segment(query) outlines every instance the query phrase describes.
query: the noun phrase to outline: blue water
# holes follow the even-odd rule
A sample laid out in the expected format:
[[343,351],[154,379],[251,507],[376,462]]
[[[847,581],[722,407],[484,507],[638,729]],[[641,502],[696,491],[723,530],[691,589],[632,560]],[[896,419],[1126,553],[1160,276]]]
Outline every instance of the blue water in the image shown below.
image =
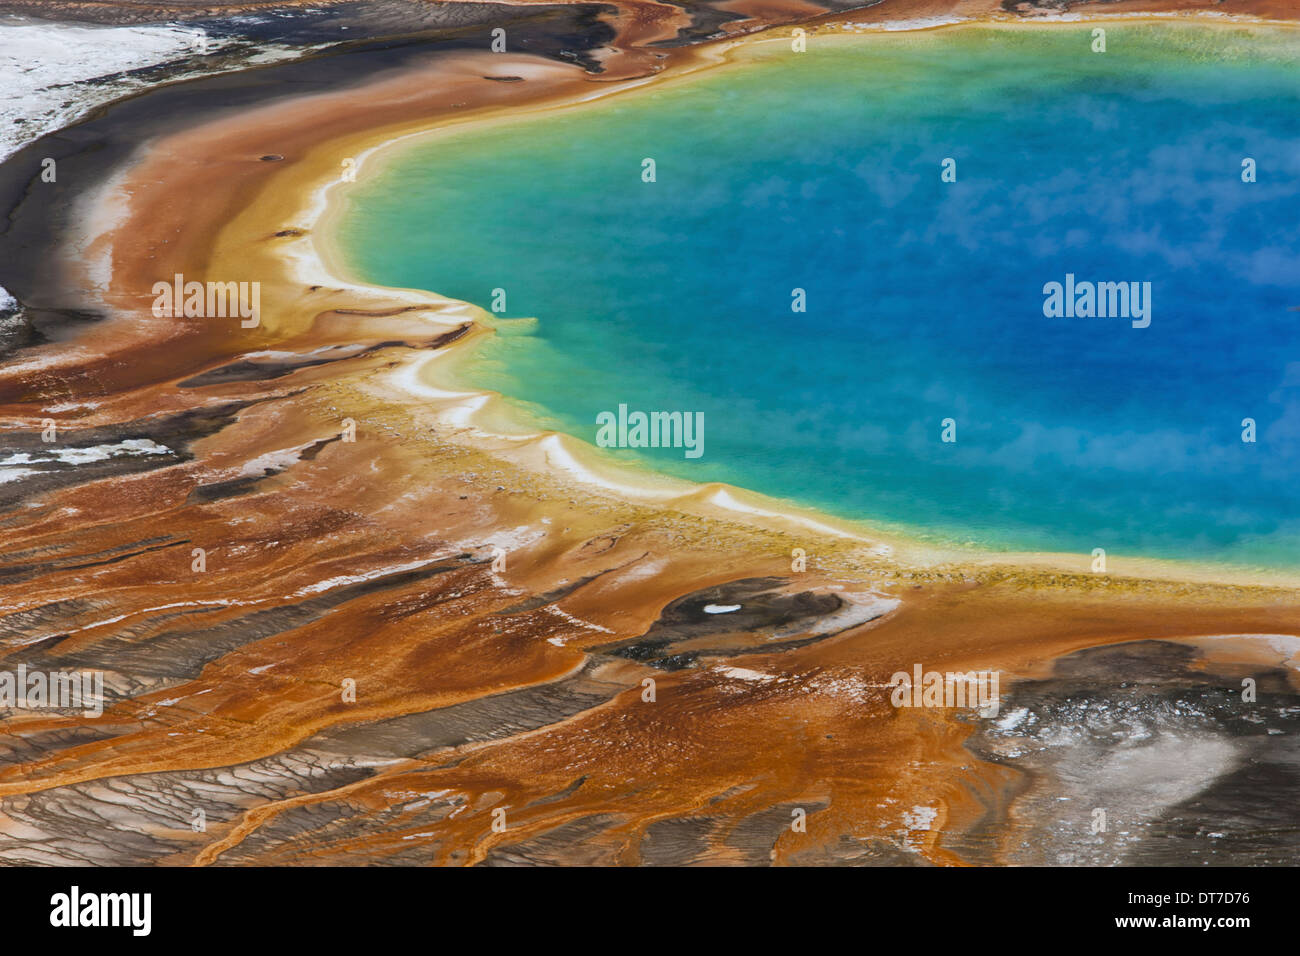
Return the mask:
[[[340,236],[355,272],[378,284],[426,288],[490,308],[493,288],[506,289],[506,322],[462,372],[471,384],[504,392],[539,423],[596,442],[596,415],[626,402],[632,409],[704,412],[704,456],[691,461],[677,448],[614,453],[696,481],[720,480],[921,536],[988,547],[1129,554],[1292,567],[1300,564],[1300,334],[1300,46],[1294,33],[1219,28],[1111,26],[1104,55],[1089,50],[1089,29],[964,30],[818,44],[799,56],[776,44],[754,64],[557,113],[420,143],[348,194]],[[1136,330],[1126,318],[1045,318],[1043,285],[1077,279],[1151,282],[1151,326]],[[944,157],[957,160],[957,183],[940,181]],[[807,290],[807,313],[791,312],[793,288]],[[1242,158],[1256,160],[1258,182],[1242,182]],[[655,158],[657,182],[642,182],[642,158]],[[1243,418],[1255,419],[1258,441],[1242,442]],[[940,440],[946,418],[956,421],[956,443]]]

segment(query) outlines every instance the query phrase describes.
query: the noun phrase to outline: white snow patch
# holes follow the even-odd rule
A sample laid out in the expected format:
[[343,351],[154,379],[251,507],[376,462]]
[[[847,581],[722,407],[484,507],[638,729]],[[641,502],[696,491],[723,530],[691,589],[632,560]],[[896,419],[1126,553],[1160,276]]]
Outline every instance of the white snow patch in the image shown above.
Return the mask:
[[776,676],[744,668],[723,665],[716,667],[717,671],[732,679],[761,682],[766,682],[777,680]]
[[909,831],[928,831],[938,815],[938,809],[922,806],[916,806],[910,811],[904,813],[903,818],[904,824]]
[[64,402],[46,406],[42,410],[48,413],[59,413],[83,409],[93,409],[99,407],[100,402],[88,401],[83,402]]
[[324,592],[339,586],[359,583],[379,577],[421,568],[441,560],[445,560],[446,555],[425,560],[378,568],[361,574],[336,576],[299,589],[294,592],[294,596],[299,596]]
[[17,452],[0,461],[0,468],[12,465],[20,465],[58,462],[77,465],[127,455],[142,455],[171,454],[171,449],[147,439],[131,439],[115,444],[81,447],[51,448],[41,453]]
[[563,618],[567,621],[578,626],[609,634],[614,633],[611,629],[583,620],[553,605],[548,605],[545,610]]
[[668,561],[664,559],[653,559],[649,560],[641,560],[617,572],[621,581],[626,582],[651,578],[662,572],[668,565]]
[[0,484],[11,482],[40,473],[44,470],[25,467],[29,465],[57,463],[79,465],[125,456],[164,455],[171,454],[172,450],[149,439],[130,439],[119,443],[84,447],[50,448],[32,452],[16,452],[0,460]]
[[31,475],[40,474],[39,470],[34,469],[16,468],[0,468],[0,484],[20,480]]
[[121,75],[126,72],[198,55],[203,31],[172,26],[95,26],[48,23],[0,22],[0,131],[0,160],[15,152],[26,143],[71,123],[96,105],[116,98],[145,85],[142,79]]
[[1018,729],[1030,713],[1027,708],[1016,708],[1009,712],[999,719],[994,722],[994,726],[1000,731],[1005,732],[1010,732]]
[[180,66],[170,79],[189,78],[297,57],[315,51],[316,46],[297,49],[280,44],[259,44],[256,52],[233,59],[229,56],[207,59],[205,55],[225,51],[232,43],[210,37],[201,28],[170,25],[111,26],[56,23],[8,18],[0,20],[0,161],[40,137],[74,123],[99,106],[140,91],[155,81],[131,73],[151,66],[191,63],[191,68]]
[[286,470],[299,461],[302,451],[312,446],[315,442],[309,442],[295,447],[269,452],[248,461],[241,467],[239,477],[260,477],[269,472],[280,472]]

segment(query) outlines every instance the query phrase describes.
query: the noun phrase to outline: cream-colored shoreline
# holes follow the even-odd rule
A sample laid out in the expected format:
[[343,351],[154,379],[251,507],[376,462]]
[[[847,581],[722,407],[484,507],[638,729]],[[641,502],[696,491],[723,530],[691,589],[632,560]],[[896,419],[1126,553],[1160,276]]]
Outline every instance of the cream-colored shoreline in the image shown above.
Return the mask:
[[[749,52],[768,44],[789,43],[794,25],[694,48],[680,65],[654,76],[613,83],[606,87],[525,107],[493,107],[454,117],[441,116],[399,129],[372,130],[316,146],[297,223],[307,234],[287,245],[288,277],[296,286],[327,286],[385,309],[401,302],[416,308],[434,335],[473,322],[472,328],[454,344],[434,353],[407,353],[382,378],[382,390],[408,405],[418,403],[461,442],[505,459],[564,488],[571,483],[646,507],[746,523],[762,530],[834,538],[863,549],[873,558],[906,567],[1003,568],[1070,575],[1090,573],[1092,554],[1049,552],[1003,552],[972,546],[938,545],[921,539],[921,534],[843,519],[724,483],[697,484],[622,461],[567,433],[544,430],[520,417],[517,407],[498,392],[457,388],[443,371],[463,359],[482,336],[493,334],[493,316],[476,306],[423,290],[375,286],[350,275],[331,239],[339,214],[339,197],[348,184],[335,173],[345,157],[353,160],[358,175],[400,155],[403,148],[429,139],[558,112],[567,112],[632,91],[687,83],[702,71],[743,65]],[[1271,587],[1300,587],[1300,572],[1109,554],[1104,577]],[[1214,26],[1295,27],[1289,22],[1194,11],[1044,16],[1030,22],[1009,15],[947,23],[916,22],[915,30],[1076,28],[1085,23],[1201,23]],[[898,36],[898,21],[856,24],[848,14],[804,26],[820,42],[864,42],[875,36]]]

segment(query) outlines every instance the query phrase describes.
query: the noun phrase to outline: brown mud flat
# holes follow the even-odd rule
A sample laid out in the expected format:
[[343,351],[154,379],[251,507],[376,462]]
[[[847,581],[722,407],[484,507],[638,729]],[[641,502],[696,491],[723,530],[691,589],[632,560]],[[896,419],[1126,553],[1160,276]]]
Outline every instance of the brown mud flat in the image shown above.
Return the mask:
[[[1161,696],[1211,695],[1219,724],[1161,754],[1204,756],[1230,780],[1244,751],[1287,736],[1250,735],[1228,694],[1252,673],[1275,709],[1294,699],[1293,672],[1190,642],[1199,635],[1300,633],[1294,588],[1122,567],[1107,577],[1042,563],[914,554],[683,501],[659,507],[541,472],[474,440],[392,385],[394,375],[481,332],[459,306],[425,293],[304,283],[289,263],[311,234],[301,204],[345,156],[439,120],[544,108],[701,63],[711,53],[657,47],[604,56],[602,75],[550,58],[456,50],[344,87],[281,99],[155,134],[102,187],[121,202],[113,221],[69,219],[90,242],[66,258],[61,295],[99,305],[100,320],[50,331],[62,341],[18,350],[0,369],[5,445],[28,454],[34,475],[0,486],[0,648],[6,670],[103,671],[110,701],[102,717],[35,709],[8,713],[0,740],[0,860],[17,863],[190,864],[946,864],[1022,862],[1041,833],[1062,853],[1100,862],[1142,858],[1143,845],[1101,847],[1073,816],[1064,827],[1056,797],[1091,798],[1032,727],[1065,726],[1089,693],[1114,713],[1160,711]],[[955,710],[893,708],[888,680],[917,663],[935,671],[1001,670],[1004,717],[1027,715],[990,728]],[[262,277],[265,323],[249,331],[233,320],[154,318],[148,289],[170,275]],[[649,6],[623,7],[616,47],[671,35]],[[1125,764],[1104,720],[1087,752]],[[1161,794],[1189,820],[1179,838],[1195,843],[1193,797]],[[1250,863],[1277,851],[1244,841],[1234,857]],[[770,4],[727,4],[751,18],[770,15]],[[106,288],[85,265],[108,256]],[[807,550],[808,571],[792,571],[793,549]],[[56,420],[57,442],[41,441],[47,418]],[[1038,755],[1018,765],[1009,747]],[[74,465],[69,449],[99,460]]]

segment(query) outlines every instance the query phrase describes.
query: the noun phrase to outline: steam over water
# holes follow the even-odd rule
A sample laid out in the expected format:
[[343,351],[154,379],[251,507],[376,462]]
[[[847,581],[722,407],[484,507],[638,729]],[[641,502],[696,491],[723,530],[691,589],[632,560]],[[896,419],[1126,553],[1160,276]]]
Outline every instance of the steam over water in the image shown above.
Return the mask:
[[[594,105],[416,143],[351,189],[339,234],[354,271],[375,283],[434,290],[490,308],[502,288],[507,320],[461,371],[466,383],[511,395],[534,421],[595,442],[597,415],[625,403],[632,409],[703,412],[706,440],[698,460],[672,448],[610,450],[688,479],[725,481],[852,518],[982,547],[1116,553],[1279,566],[1300,565],[1293,490],[1300,457],[1300,356],[1296,352],[1300,199],[1300,54],[1279,34],[1183,26],[1110,26],[1105,54],[1091,51],[1090,28],[966,29],[862,39],[812,38],[804,55],[774,41],[754,63]],[[1047,314],[1045,286],[1107,282],[1142,291],[1144,314]],[[956,182],[942,181],[945,159],[955,160]],[[792,311],[796,288],[806,293],[806,312]],[[655,160],[654,182],[643,181],[644,159]],[[1249,158],[1257,181],[1242,181]]]

